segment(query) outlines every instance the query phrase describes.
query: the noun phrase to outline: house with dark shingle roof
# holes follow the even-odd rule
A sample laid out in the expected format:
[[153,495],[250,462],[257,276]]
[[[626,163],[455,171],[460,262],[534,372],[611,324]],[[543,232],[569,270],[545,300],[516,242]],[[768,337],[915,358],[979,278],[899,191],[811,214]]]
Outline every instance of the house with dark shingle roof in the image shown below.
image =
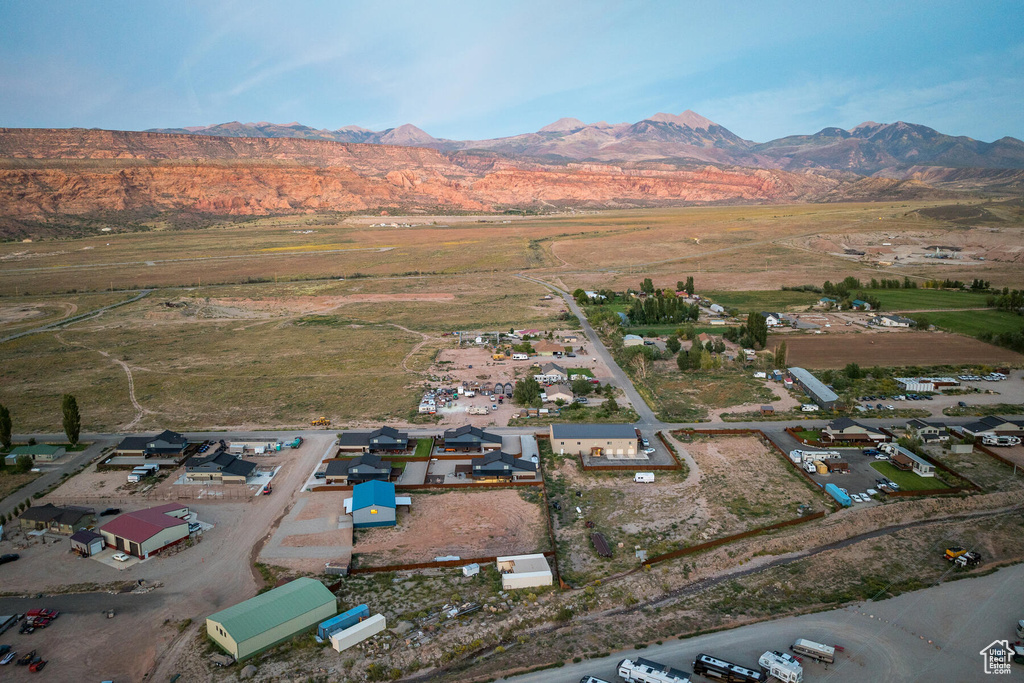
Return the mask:
[[473,479],[478,480],[510,481],[516,479],[535,479],[537,467],[534,463],[523,458],[517,458],[513,455],[498,451],[493,451],[479,458],[474,458],[471,462]]
[[378,481],[387,482],[390,478],[392,466],[390,461],[383,461],[379,456],[372,454],[364,454],[358,457],[350,459],[334,459],[329,461],[325,473],[326,483],[333,484],[352,485],[368,481]]
[[944,424],[929,422],[919,419],[911,419],[906,424],[906,431],[913,436],[915,436],[925,442],[948,441],[950,437],[949,433]]
[[370,453],[379,452],[401,452],[408,449],[410,440],[407,432],[402,432],[388,426],[383,426],[379,429],[369,432],[345,432],[340,435],[338,441],[339,451]]
[[179,457],[183,455],[188,443],[187,438],[180,434],[169,430],[166,430],[154,436],[133,436],[125,437],[118,445],[116,450],[119,455],[141,455],[145,457]]
[[186,478],[190,481],[212,481],[226,483],[245,483],[247,478],[253,474],[257,467],[256,463],[244,460],[224,450],[218,449],[215,453],[205,456],[191,458],[185,462]]
[[846,417],[840,417],[827,424],[821,432],[821,441],[826,442],[876,442],[889,441],[890,437],[878,429],[864,425]]
[[445,430],[444,435],[444,451],[478,451],[497,450],[502,447],[502,437],[486,432],[477,427],[466,425],[458,428]]
[[1024,421],[1014,420],[1008,420],[999,416],[987,416],[982,418],[978,421],[965,426],[961,429],[967,436],[1024,436]]
[[26,531],[45,530],[62,534],[71,534],[88,526],[96,519],[92,509],[75,507],[60,507],[49,504],[30,507],[19,516],[19,522],[22,529]]

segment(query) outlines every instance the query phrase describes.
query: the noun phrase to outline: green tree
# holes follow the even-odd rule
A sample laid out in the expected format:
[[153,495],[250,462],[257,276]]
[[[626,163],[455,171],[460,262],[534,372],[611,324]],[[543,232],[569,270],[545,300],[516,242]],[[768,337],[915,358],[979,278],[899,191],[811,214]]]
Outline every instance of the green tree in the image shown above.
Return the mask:
[[687,293],[691,296],[693,296],[695,289],[694,284],[694,280],[693,276],[688,276],[684,288]]
[[69,442],[73,446],[78,444],[81,426],[81,419],[77,402],[74,396],[66,393],[62,398],[63,428]]
[[574,395],[581,396],[589,395],[593,390],[593,385],[589,379],[581,378],[572,381],[571,388]]
[[5,449],[10,449],[12,442],[12,422],[9,410],[0,403],[0,445]]
[[671,354],[675,354],[679,352],[681,348],[681,344],[677,337],[671,335],[666,343],[666,348]]
[[685,291],[686,286],[684,281],[680,280],[681,281],[677,281],[676,290],[677,291]]
[[774,362],[775,368],[780,369],[786,369],[787,365],[786,362],[787,350],[786,341],[780,342],[775,351]]
[[619,410],[619,406],[614,398],[608,398],[603,405],[604,409],[609,413],[617,413]]
[[711,354],[709,353],[707,349],[702,349],[700,353],[698,364],[700,369],[703,370],[711,369],[713,366],[713,362]]
[[539,404],[541,390],[538,382],[531,376],[517,382],[513,392],[513,401],[520,405],[529,406]]
[[641,287],[641,291],[647,294],[653,294],[655,290],[653,283],[651,278],[645,278],[642,283]]
[[614,393],[615,393],[613,385],[609,384],[605,384],[603,388],[604,395],[606,398],[610,398],[614,397]]
[[19,473],[25,473],[30,471],[34,464],[30,455],[18,455],[14,467],[14,472]]
[[677,365],[680,371],[685,372],[690,369],[690,358],[688,352],[680,352],[677,357]]
[[723,353],[726,349],[725,342],[721,339],[714,339],[713,350],[716,353]]
[[847,378],[855,380],[863,377],[863,372],[857,363],[849,363],[844,369],[844,373]]

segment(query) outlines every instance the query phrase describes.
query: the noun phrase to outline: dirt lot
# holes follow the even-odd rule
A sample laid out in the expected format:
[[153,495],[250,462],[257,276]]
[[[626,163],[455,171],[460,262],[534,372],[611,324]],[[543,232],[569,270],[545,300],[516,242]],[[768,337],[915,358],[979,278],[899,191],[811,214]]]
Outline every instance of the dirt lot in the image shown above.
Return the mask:
[[[633,483],[633,472],[619,473],[592,472],[581,473],[574,458],[558,458],[557,468],[548,478],[549,499],[561,503],[563,511],[554,513],[556,536],[568,550],[558,558],[563,575],[573,585],[607,576],[636,566],[635,549],[644,549],[649,557],[690,545],[796,517],[796,507],[801,503],[821,507],[815,495],[783,461],[755,437],[717,437],[713,439],[700,438],[684,445],[698,468],[686,478],[678,471],[655,472],[655,484]],[[590,532],[601,532],[612,547],[613,558],[600,558],[590,545]],[[594,529],[585,527],[585,519],[594,522]],[[582,518],[574,511],[580,506]]]
[[815,369],[843,368],[850,363],[857,363],[865,367],[875,366],[954,365],[973,362],[981,364],[999,363],[1024,364],[1024,356],[968,337],[938,332],[904,332],[887,334],[859,334],[786,336],[787,357],[791,365]]
[[468,558],[539,552],[549,549],[544,513],[538,502],[528,502],[527,497],[540,501],[539,491],[531,489],[522,491],[507,489],[468,492],[412,493],[412,512],[398,512],[398,527],[356,530],[354,557],[357,566],[378,566],[432,561],[436,556],[455,555]]

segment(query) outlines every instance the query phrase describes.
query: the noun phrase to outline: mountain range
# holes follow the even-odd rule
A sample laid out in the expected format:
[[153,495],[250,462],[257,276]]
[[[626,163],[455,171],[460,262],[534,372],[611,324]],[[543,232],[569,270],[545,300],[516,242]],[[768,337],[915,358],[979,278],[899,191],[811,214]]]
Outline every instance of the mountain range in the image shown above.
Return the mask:
[[851,129],[826,128],[813,134],[789,136],[761,143],[743,139],[722,126],[688,109],[679,115],[659,113],[635,123],[585,123],[575,118],[563,118],[534,132],[494,139],[462,141],[436,138],[410,123],[378,132],[352,125],[334,130],[315,129],[296,122],[286,124],[233,122],[204,127],[153,129],[145,132],[252,138],[289,138],[432,148],[444,152],[487,150],[509,157],[538,159],[548,163],[580,162],[628,162],[657,161],[675,164],[707,163],[798,171],[808,169],[845,170],[862,175],[904,177],[911,167],[936,166],[949,168],[1024,169],[1024,142],[1008,136],[987,144],[966,136],[948,136],[924,125],[902,122],[882,124],[867,121]]

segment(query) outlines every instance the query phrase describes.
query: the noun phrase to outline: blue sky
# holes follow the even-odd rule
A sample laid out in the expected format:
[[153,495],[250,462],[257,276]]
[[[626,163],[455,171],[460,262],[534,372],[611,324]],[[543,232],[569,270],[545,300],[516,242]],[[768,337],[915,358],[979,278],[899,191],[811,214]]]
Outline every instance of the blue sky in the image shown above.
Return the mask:
[[328,129],[353,124],[377,130],[412,122],[438,138],[481,139],[533,131],[565,115],[593,122],[637,121],[655,113],[694,110],[746,138],[758,141],[835,126],[849,128],[863,121],[909,121],[988,141],[1007,135],[1024,139],[1024,4],[1019,0],[974,2],[858,1],[546,2],[261,2],[257,0],[190,2],[7,2],[0,3],[0,127],[94,127],[133,130],[239,121],[298,122]]

